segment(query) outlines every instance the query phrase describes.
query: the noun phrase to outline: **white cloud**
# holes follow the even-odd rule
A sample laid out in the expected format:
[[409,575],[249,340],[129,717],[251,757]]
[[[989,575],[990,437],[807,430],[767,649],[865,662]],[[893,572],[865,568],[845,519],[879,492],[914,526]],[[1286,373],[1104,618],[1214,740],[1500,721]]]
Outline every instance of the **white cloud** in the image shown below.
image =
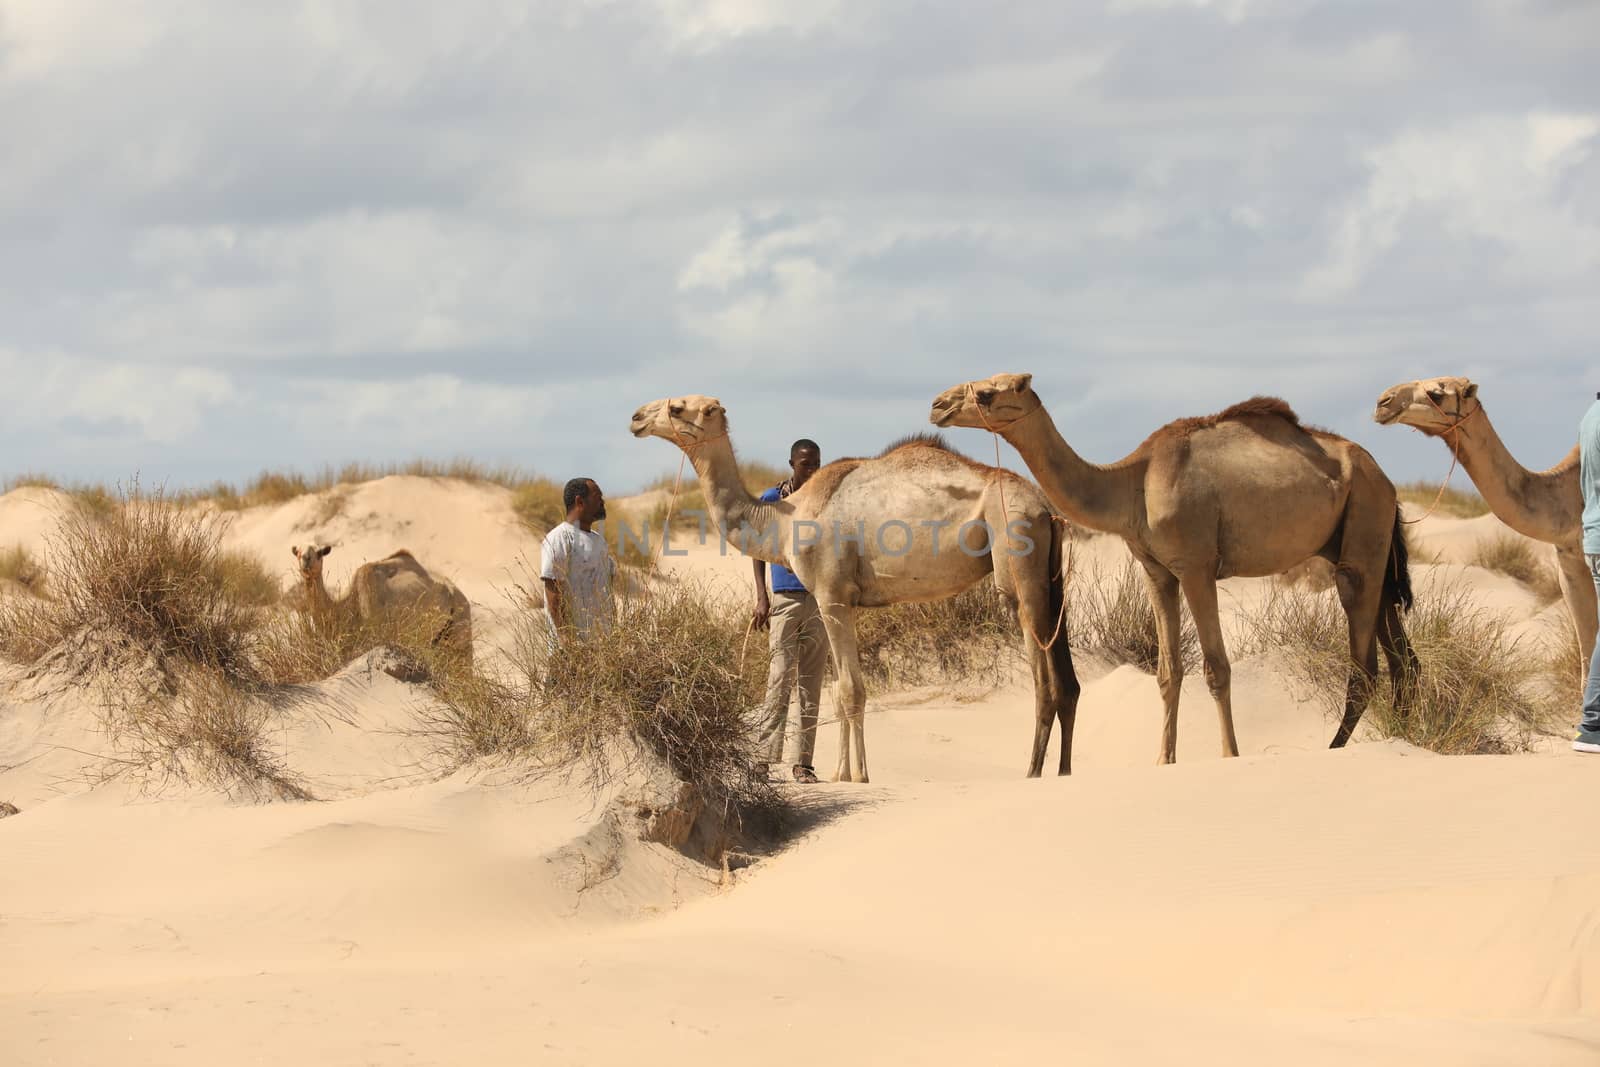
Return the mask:
[[202,424],[207,410],[237,398],[234,386],[227,374],[200,366],[182,366],[158,370],[133,364],[97,362],[53,352],[22,353],[0,349],[0,378],[8,382],[7,417],[13,424],[35,428],[56,426],[65,421],[89,424],[95,433],[140,442],[170,444],[190,438]]

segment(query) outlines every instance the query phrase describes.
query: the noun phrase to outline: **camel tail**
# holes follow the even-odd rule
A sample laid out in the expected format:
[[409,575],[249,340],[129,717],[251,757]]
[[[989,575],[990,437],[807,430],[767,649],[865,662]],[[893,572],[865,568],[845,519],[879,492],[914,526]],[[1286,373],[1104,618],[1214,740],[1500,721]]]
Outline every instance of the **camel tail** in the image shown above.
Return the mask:
[[1396,604],[1402,612],[1408,612],[1414,607],[1414,596],[1409,568],[1409,550],[1400,511],[1397,507],[1388,565],[1385,570],[1383,595],[1385,599]]
[[[1077,681],[1067,634],[1067,621],[1065,617],[1068,575],[1067,529],[1061,522],[1051,520],[1052,534],[1050,554],[1049,618],[1052,631],[1060,627],[1049,652],[1056,677],[1065,689],[1076,689]],[[1049,633],[1040,635],[1046,640],[1050,639]]]

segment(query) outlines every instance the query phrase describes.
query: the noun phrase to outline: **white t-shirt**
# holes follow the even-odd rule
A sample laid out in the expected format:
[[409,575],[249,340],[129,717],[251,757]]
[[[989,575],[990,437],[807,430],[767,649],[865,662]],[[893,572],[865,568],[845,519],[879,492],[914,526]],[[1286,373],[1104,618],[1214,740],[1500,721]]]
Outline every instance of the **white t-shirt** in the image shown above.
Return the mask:
[[[585,532],[569,522],[563,521],[548,533],[541,546],[541,577],[559,582],[569,618],[577,635],[585,636],[592,632],[608,633],[616,620],[611,585],[616,572],[616,564],[602,536],[594,531]],[[555,620],[546,605],[546,614],[553,628]]]

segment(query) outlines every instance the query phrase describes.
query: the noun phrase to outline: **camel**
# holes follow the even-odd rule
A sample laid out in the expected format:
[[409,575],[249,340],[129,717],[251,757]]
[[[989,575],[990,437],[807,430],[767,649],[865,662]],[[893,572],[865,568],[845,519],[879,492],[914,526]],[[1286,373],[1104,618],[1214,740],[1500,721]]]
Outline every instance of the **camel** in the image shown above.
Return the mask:
[[1231,709],[1231,669],[1219,620],[1216,583],[1221,577],[1277,575],[1316,555],[1334,563],[1337,593],[1348,620],[1351,663],[1344,713],[1330,748],[1342,747],[1352,734],[1371,696],[1377,668],[1374,632],[1389,664],[1401,713],[1412,705],[1419,662],[1403,630],[1400,613],[1412,604],[1406,545],[1395,490],[1369,453],[1337,435],[1304,426],[1285,401],[1255,397],[1213,416],[1175,421],[1159,429],[1126,458],[1104,467],[1087,463],[1064,442],[1026,374],[1002,374],[950,388],[933,401],[929,420],[940,427],[967,426],[992,430],[1020,453],[1050,502],[1076,524],[1120,536],[1146,572],[1150,600],[1158,620],[1158,683],[1165,707],[1158,763],[1174,763],[1183,664],[1178,649],[1181,591],[1190,608],[1203,652],[1205,677],[1219,714],[1224,757],[1238,754]]
[[692,463],[720,534],[747,556],[788,566],[817,599],[839,679],[834,695],[841,723],[838,781],[868,782],[863,718],[866,698],[855,628],[857,609],[951,598],[991,574],[1000,591],[1015,608],[1029,652],[1035,687],[1036,721],[1028,777],[1041,775],[1053,722],[1060,721],[1059,775],[1069,775],[1073,726],[1080,689],[1065,634],[1064,533],[1038,489],[1012,472],[985,466],[957,453],[935,434],[918,434],[894,443],[876,457],[839,459],[822,467],[799,491],[776,503],[761,503],[743,488],[729,436],[726,409],[714,396],[690,395],[645,403],[631,418],[634,437],[658,436],[679,446]]
[[329,594],[323,578],[323,563],[333,546],[312,544],[305,547],[292,546],[291,552],[298,559],[301,582],[297,602],[318,627],[329,633],[346,624],[396,618],[413,609],[433,613],[441,622],[430,643],[452,649],[470,664],[473,652],[470,602],[450,580],[429,574],[408,550],[401,549],[381,560],[362,564],[355,572],[343,597],[336,600]]
[[1595,586],[1582,550],[1582,494],[1577,446],[1556,465],[1544,471],[1528,471],[1512,457],[1493,426],[1478,397],[1478,385],[1463,377],[1441,377],[1404,382],[1383,392],[1377,402],[1374,418],[1379,424],[1406,424],[1430,436],[1443,438],[1492,511],[1501,521],[1523,535],[1555,546],[1559,584],[1579,642],[1584,668],[1590,662],[1599,626]]

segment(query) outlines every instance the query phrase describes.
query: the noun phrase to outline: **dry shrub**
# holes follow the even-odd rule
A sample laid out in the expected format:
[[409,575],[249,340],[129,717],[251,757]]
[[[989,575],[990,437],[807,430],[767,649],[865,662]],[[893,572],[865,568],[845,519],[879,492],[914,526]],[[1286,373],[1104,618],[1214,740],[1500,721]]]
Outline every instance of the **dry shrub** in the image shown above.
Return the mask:
[[561,523],[566,518],[566,509],[563,502],[563,486],[550,479],[541,477],[528,480],[513,488],[512,507],[514,512],[526,525],[535,530],[548,530]]
[[0,654],[93,686],[100,698],[105,725],[123,753],[112,763],[115,769],[163,772],[227,787],[264,788],[280,798],[305,796],[270,758],[261,734],[272,711],[263,700],[269,695],[254,655],[261,613],[246,601],[261,599],[264,574],[254,560],[222,552],[217,515],[182,508],[159,492],[144,496],[135,482],[104,518],[77,507],[67,508],[51,541],[53,599],[46,601],[8,598],[0,603]]
[[431,725],[449,756],[458,761],[494,755],[528,756],[547,769],[575,774],[596,791],[621,778],[630,744],[640,745],[661,759],[680,780],[695,787],[708,804],[735,820],[777,815],[782,806],[776,790],[750,769],[766,765],[755,743],[753,713],[764,697],[767,662],[765,642],[744,642],[748,620],[743,610],[722,602],[701,587],[686,583],[619,600],[617,626],[609,633],[551,648],[544,611],[525,608],[514,621],[508,673],[504,678],[466,677],[440,689],[442,711]]
[[[79,486],[67,491],[75,512],[91,519],[102,520],[110,518],[118,509],[120,501],[119,495],[101,486]],[[137,487],[131,492],[137,493]]]
[[[1557,710],[1539,684],[1543,666],[1537,656],[1509,633],[1507,620],[1477,604],[1461,582],[1431,582],[1419,590],[1415,608],[1404,618],[1406,630],[1421,663],[1415,708],[1403,716],[1393,703],[1393,690],[1380,654],[1380,680],[1362,720],[1381,736],[1399,738],[1432,751],[1450,754],[1522,751],[1530,747],[1535,735],[1549,731]],[[1349,670],[1348,629],[1344,614],[1333,594],[1313,594],[1274,589],[1258,609],[1243,617],[1250,634],[1243,652],[1275,651],[1281,655],[1291,675],[1334,715],[1342,714]]]
[[180,671],[172,694],[146,694],[144,699],[113,700],[106,707],[106,725],[123,753],[112,763],[113,773],[129,773],[142,776],[157,775],[192,783],[221,786],[232,794],[243,790],[258,799],[264,789],[267,799],[314,799],[289,774],[273,748],[269,731],[278,712],[261,694],[242,687],[222,672],[204,668],[190,668]]
[[360,656],[377,648],[389,648],[397,657],[391,672],[410,681],[440,682],[448,675],[466,670],[457,652],[436,641],[442,626],[439,615],[423,606],[413,611],[387,611],[376,618],[362,619],[346,606],[322,618],[303,610],[275,614],[263,622],[251,653],[261,677],[273,685],[295,685],[319,682],[333,675]]
[[15,582],[35,596],[44,596],[46,592],[47,578],[44,566],[41,562],[35,559],[25,546],[17,545],[10,548],[0,550],[0,580]]
[[1414,481],[1396,486],[1397,495],[1400,502],[1412,504],[1423,509],[1432,508],[1437,497],[1438,503],[1434,514],[1457,518],[1471,518],[1490,513],[1490,508],[1480,495],[1474,491],[1447,487],[1440,496],[1440,484]]
[[238,550],[222,550],[217,555],[214,571],[226,596],[232,601],[251,607],[271,607],[280,601],[281,591],[278,579],[252,554]]
[[221,670],[238,677],[251,677],[248,648],[254,620],[250,610],[232,598],[224,578],[219,527],[210,516],[180,509],[158,492],[140,495],[136,483],[106,515],[99,517],[84,508],[68,508],[51,540],[53,600],[17,613],[8,608],[0,622],[14,648],[48,649],[75,633],[96,633],[144,651],[159,661],[176,660]]
[[1582,654],[1576,632],[1569,617],[1563,613],[1548,620],[1542,675],[1546,702],[1553,708],[1567,707],[1575,710],[1580,706],[1590,663]]
[[1010,678],[1020,640],[1015,608],[988,579],[954,597],[932,602],[899,604],[857,612],[856,632],[862,668],[869,683],[904,686],[944,683],[988,687],[1003,685]]
[[60,483],[49,476],[35,473],[25,473],[6,479],[0,492],[9,492],[16,489],[27,488],[60,489]]
[[1527,585],[1542,603],[1548,604],[1560,598],[1561,593],[1554,560],[1554,550],[1551,546],[1538,545],[1523,537],[1510,533],[1502,533],[1494,537],[1483,539],[1477,543],[1470,564],[1503,574]]
[[[1073,648],[1095,651],[1117,663],[1130,664],[1153,674],[1159,664],[1159,642],[1156,616],[1150,602],[1146,577],[1141,567],[1129,557],[1115,574],[1108,576],[1096,571],[1091,579],[1079,572],[1069,591],[1068,625]],[[1198,638],[1185,609],[1181,623],[1178,653],[1187,671],[1197,669],[1201,663]]]

